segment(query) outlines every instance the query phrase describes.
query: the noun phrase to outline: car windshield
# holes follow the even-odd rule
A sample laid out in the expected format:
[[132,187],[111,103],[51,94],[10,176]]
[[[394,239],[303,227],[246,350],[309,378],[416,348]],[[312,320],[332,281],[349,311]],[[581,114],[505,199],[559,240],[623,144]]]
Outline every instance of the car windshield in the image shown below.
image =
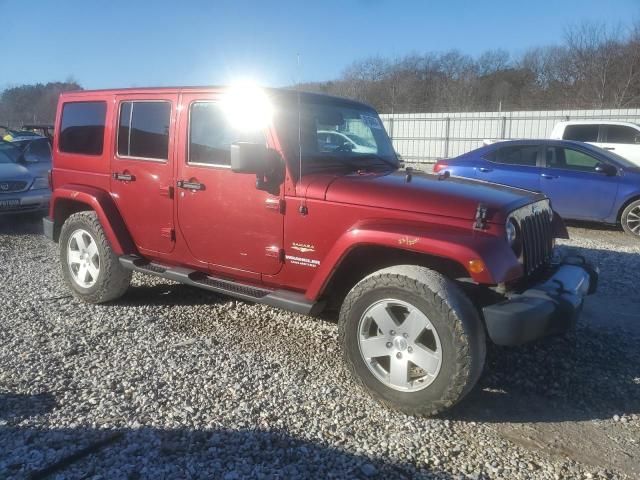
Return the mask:
[[17,162],[21,154],[21,150],[17,147],[8,142],[0,141],[0,164],[13,163]]
[[[297,160],[301,157],[303,173],[332,168],[346,168],[356,170],[370,168],[399,168],[399,163],[391,142],[377,113],[372,109],[358,103],[337,99],[300,95],[300,103],[296,99],[278,104],[282,108],[277,114],[275,122],[280,135],[285,141],[285,149],[290,157]],[[297,162],[292,162],[292,168],[296,171]]]

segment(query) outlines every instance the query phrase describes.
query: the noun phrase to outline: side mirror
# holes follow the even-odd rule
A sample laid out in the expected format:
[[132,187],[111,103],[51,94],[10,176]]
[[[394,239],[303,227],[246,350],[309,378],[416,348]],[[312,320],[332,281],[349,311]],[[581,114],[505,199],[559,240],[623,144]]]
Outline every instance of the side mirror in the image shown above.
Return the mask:
[[617,173],[617,168],[614,166],[610,164],[602,163],[598,163],[595,167],[595,172],[603,174],[609,176],[615,176]]
[[634,137],[634,143],[636,144],[640,144],[640,134],[639,134]]
[[267,176],[275,170],[281,162],[278,152],[269,148],[262,144],[258,144],[239,142],[231,144],[231,171],[238,173],[244,173],[255,174],[259,176]]

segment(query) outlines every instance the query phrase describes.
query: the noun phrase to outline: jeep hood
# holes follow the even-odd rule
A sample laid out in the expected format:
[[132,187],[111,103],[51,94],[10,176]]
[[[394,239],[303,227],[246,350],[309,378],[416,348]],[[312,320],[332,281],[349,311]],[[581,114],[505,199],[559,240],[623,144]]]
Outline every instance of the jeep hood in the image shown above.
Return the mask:
[[376,207],[474,220],[479,203],[488,208],[488,220],[492,222],[504,222],[508,213],[522,206],[546,198],[543,194],[481,181],[413,172],[410,176],[405,172],[396,171],[392,173],[357,173],[346,175],[312,175],[304,185],[304,195],[310,198],[317,198],[338,203]]

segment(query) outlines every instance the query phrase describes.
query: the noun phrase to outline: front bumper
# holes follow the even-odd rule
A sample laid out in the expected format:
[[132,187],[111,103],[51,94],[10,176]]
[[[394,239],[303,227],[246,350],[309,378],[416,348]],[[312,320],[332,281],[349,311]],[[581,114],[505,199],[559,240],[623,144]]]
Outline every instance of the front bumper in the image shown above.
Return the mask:
[[[40,190],[27,190],[22,192],[12,193],[3,193],[0,197],[0,201],[6,201],[4,202],[0,202],[0,215],[7,214],[25,213],[45,211],[48,210],[51,197],[51,190],[42,189]],[[4,205],[4,203],[9,200],[13,200],[17,203],[14,205]]]
[[552,275],[545,281],[531,287],[520,293],[510,295],[508,299],[492,305],[487,306],[482,309],[489,337],[495,344],[509,346],[523,344],[550,335],[563,333],[575,324],[581,312],[585,296],[596,292],[599,271],[580,257],[568,257],[555,267]]

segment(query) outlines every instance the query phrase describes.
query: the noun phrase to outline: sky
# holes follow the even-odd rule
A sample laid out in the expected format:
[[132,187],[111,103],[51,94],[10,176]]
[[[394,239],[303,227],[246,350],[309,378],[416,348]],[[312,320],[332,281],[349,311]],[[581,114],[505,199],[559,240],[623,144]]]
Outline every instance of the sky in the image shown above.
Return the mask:
[[0,0],[0,39],[5,61],[0,67],[0,90],[13,85],[74,79],[87,89],[141,86],[228,84],[238,80],[251,80],[266,86],[284,86],[298,82],[336,79],[348,65],[357,60],[376,55],[392,58],[408,54],[455,49],[475,56],[488,49],[502,48],[517,56],[530,47],[561,43],[566,27],[584,21],[605,21],[613,28],[625,28],[632,21],[640,21],[640,0],[467,0],[411,1],[407,0],[237,1],[48,0],[25,2],[10,0]]

